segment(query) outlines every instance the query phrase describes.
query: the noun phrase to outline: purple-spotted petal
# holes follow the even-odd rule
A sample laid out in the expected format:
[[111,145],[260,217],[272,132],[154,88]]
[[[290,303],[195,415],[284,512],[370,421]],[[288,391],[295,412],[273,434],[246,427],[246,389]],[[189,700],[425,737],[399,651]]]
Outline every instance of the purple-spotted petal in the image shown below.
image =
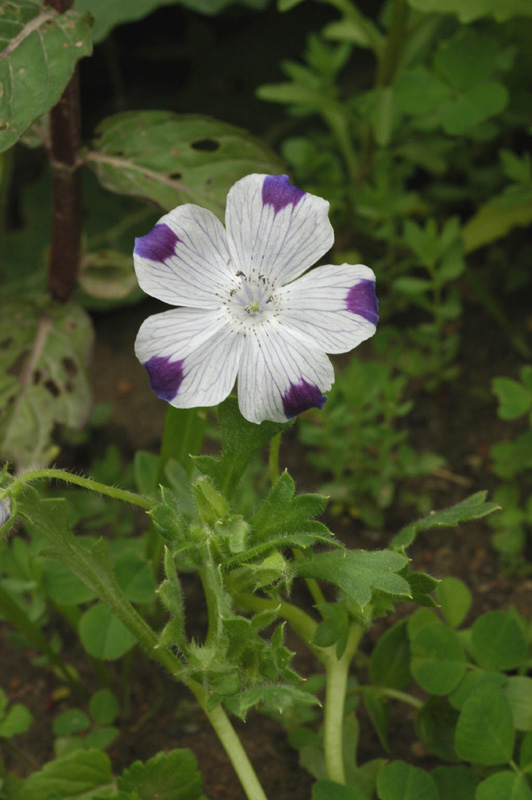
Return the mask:
[[226,212],[226,223],[228,244],[233,261],[249,280],[258,280],[260,275],[266,276],[270,282],[279,285],[290,282],[304,272],[329,250],[334,240],[334,233],[328,218],[329,203],[323,199],[305,192],[291,185],[286,176],[271,176],[254,174],[246,177],[236,183],[228,193]]
[[375,333],[378,316],[378,304],[375,293],[375,276],[371,269],[362,265],[345,265],[339,266],[328,265],[316,268],[288,286],[284,286],[278,291],[279,318],[283,325],[297,337],[302,338],[314,347],[322,349],[328,353],[348,352]]
[[272,320],[271,324],[248,329],[238,377],[238,395],[240,411],[251,422],[259,423],[265,420],[283,422],[312,407],[321,408],[325,400],[324,393],[330,389],[334,380],[332,365],[326,354],[310,347],[299,337],[292,338],[282,325]]
[[179,408],[216,405],[228,396],[235,383],[244,339],[229,326],[224,311],[179,308],[151,316],[141,325],[135,344],[136,355],[147,370],[152,390],[162,399]]
[[141,287],[147,294],[172,305],[180,305],[195,308],[217,308],[221,303],[220,297],[225,294],[228,283],[235,270],[230,265],[225,230],[219,220],[209,210],[190,204],[186,204],[175,209],[162,217],[152,231],[135,241],[134,258],[136,274]]

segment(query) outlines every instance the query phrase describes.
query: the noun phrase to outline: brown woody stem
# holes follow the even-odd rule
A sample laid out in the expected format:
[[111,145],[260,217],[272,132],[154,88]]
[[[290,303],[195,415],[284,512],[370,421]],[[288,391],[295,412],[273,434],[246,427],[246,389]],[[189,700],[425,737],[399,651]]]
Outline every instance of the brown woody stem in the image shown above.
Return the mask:
[[[78,157],[80,144],[80,109],[78,71],[77,66],[59,101],[50,111],[51,160],[52,172],[53,212],[52,239],[49,260],[47,290],[57,302],[67,302],[72,296],[76,288],[78,267],[80,255],[82,202],[81,197],[81,176]],[[60,13],[66,12],[72,5],[72,0],[46,0],[46,4]]]

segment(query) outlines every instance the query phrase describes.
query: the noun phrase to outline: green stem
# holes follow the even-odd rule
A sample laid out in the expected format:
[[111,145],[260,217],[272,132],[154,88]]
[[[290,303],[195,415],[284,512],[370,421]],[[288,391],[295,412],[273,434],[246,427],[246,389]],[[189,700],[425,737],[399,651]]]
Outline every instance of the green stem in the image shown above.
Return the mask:
[[303,610],[289,602],[266,598],[261,598],[251,594],[242,594],[235,597],[235,602],[248,611],[260,612],[266,610],[277,610],[279,616],[287,621],[298,636],[309,648],[317,657],[322,663],[326,663],[328,650],[313,645],[312,642],[318,623]]
[[385,687],[373,685],[359,685],[352,690],[351,694],[362,694],[366,691],[372,691],[375,695],[391,698],[412,706],[417,709],[422,708],[424,704],[423,701],[405,692],[388,687]]
[[279,478],[279,457],[281,438],[282,431],[280,432],[271,439],[269,451],[269,459],[268,463],[270,484],[273,486]]
[[326,662],[326,688],[324,722],[324,748],[328,779],[345,785],[345,771],[343,759],[343,724],[348,675],[351,662],[356,652],[361,637],[365,629],[356,623],[352,623],[346,647],[341,659],[337,659],[333,647],[328,650],[329,656]]
[[13,480],[8,486],[10,495],[15,490],[34,480],[45,479],[50,480],[55,479],[68,483],[77,485],[94,492],[105,495],[118,500],[138,506],[147,510],[151,510],[155,502],[137,494],[101,483],[63,470],[43,468],[24,473]]
[[228,756],[247,796],[248,800],[268,800],[239,738],[221,705],[210,711],[203,706],[205,712]]
[[392,11],[389,32],[379,56],[376,86],[381,87],[390,86],[393,81],[404,42],[409,11],[406,0],[395,0],[392,4]]

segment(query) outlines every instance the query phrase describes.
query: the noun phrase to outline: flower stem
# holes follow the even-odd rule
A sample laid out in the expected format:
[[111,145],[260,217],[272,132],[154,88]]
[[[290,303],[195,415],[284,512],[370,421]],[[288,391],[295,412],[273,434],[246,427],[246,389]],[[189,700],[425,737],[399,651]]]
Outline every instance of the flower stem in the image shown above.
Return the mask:
[[364,630],[362,626],[352,623],[345,650],[341,658],[337,660],[334,648],[329,649],[330,654],[326,662],[326,689],[324,723],[324,748],[328,779],[345,785],[345,771],[343,759],[343,728],[345,701],[349,668]]
[[268,463],[270,484],[273,486],[276,482],[279,476],[279,457],[281,438],[281,431],[270,440],[269,457],[269,461]]
[[[78,72],[76,68],[60,99],[50,112],[50,136],[51,146],[53,227],[48,269],[47,288],[54,300],[64,303],[71,299],[76,287],[81,245],[81,228],[82,208],[80,163],[78,158],[80,146],[80,109]],[[46,4],[60,13],[64,13],[72,7],[73,0],[46,0]]]
[[147,510],[151,510],[155,502],[137,494],[101,483],[64,470],[43,468],[24,473],[13,480],[9,485],[9,493],[13,493],[18,487],[35,480],[42,479],[50,480],[54,479],[77,485],[94,492],[105,495],[118,500],[138,506]]

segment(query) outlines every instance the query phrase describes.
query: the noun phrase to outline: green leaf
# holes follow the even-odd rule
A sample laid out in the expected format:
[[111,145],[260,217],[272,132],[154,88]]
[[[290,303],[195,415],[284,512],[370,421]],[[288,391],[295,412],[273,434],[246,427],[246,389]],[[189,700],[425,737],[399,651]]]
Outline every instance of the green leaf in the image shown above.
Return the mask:
[[448,134],[454,136],[465,134],[476,126],[499,113],[506,107],[509,97],[506,87],[501,83],[494,81],[488,81],[474,86],[466,92],[459,95],[451,102],[442,108],[441,115],[443,129]]
[[436,588],[436,595],[445,619],[452,628],[458,628],[462,623],[466,617],[472,605],[472,596],[470,591],[464,582],[457,578],[449,576],[443,579]]
[[264,422],[259,425],[246,421],[239,411],[237,399],[229,396],[218,408],[218,419],[222,434],[222,452],[220,457],[200,456],[195,458],[194,462],[199,470],[210,477],[217,489],[230,498],[235,490],[252,455],[269,441],[277,434],[289,427],[292,423],[283,424],[271,422]]
[[515,737],[511,708],[503,690],[493,685],[482,685],[464,703],[456,726],[455,745],[457,753],[463,760],[482,765],[491,766],[508,763],[512,759]]
[[29,710],[21,704],[16,703],[10,706],[6,713],[0,716],[0,739],[8,739],[15,735],[26,732],[30,727],[33,721],[33,717]]
[[458,761],[454,745],[454,733],[459,712],[451,706],[447,700],[441,697],[430,697],[416,715],[416,731],[419,738],[429,750],[443,760],[451,762]]
[[369,717],[374,727],[382,746],[388,754],[390,750],[388,735],[389,700],[376,692],[369,689],[364,691],[363,696],[364,704]]
[[155,598],[155,594],[156,588],[151,569],[147,561],[133,552],[125,552],[116,559],[114,566],[117,580],[128,600],[135,603],[151,603]]
[[12,146],[37,117],[47,112],[58,102],[65,87],[72,75],[77,61],[92,52],[90,28],[86,19],[76,12],[71,11],[61,14],[35,0],[8,0],[2,4],[0,26],[0,153]]
[[442,41],[434,57],[434,66],[436,71],[456,89],[467,91],[474,86],[484,83],[493,73],[496,68],[499,51],[499,44],[495,39],[472,28],[460,28],[453,36]]
[[435,768],[431,773],[439,792],[439,796],[440,800],[475,800],[475,791],[478,784],[478,779],[471,770],[464,766],[441,766]]
[[532,678],[520,675],[509,676],[507,683],[504,688],[504,692],[509,702],[516,730],[525,732],[532,731]]
[[41,463],[54,455],[50,450],[54,426],[59,423],[75,427],[82,425],[89,413],[91,398],[86,366],[93,339],[91,321],[82,309],[73,304],[58,305],[50,301],[36,302],[12,298],[0,304],[0,392],[3,408],[8,410],[0,419],[0,451],[3,458],[16,464],[19,469],[35,463]]
[[372,653],[369,668],[371,683],[402,690],[412,682],[412,676],[410,670],[410,644],[407,632],[407,620],[401,620],[385,632],[379,639]]
[[311,800],[366,800],[366,796],[362,794],[353,787],[343,785],[329,780],[322,779],[317,781],[313,784],[312,791]]
[[42,576],[43,584],[49,597],[53,603],[64,606],[78,605],[93,600],[95,596],[93,591],[88,587],[75,575],[62,564],[52,559],[43,559],[41,560],[42,570]]
[[317,554],[296,562],[294,566],[297,575],[301,577],[321,579],[331,582],[363,608],[370,602],[373,592],[377,591],[403,599],[407,599],[411,597],[409,583],[397,573],[406,565],[407,561],[405,557],[387,550],[369,552],[349,550],[339,550]]
[[515,380],[504,377],[498,377],[493,379],[492,384],[492,391],[497,397],[499,405],[498,410],[498,416],[504,420],[511,420],[516,419],[528,412],[532,406],[532,393],[531,389]]
[[111,766],[109,758],[99,750],[82,750],[73,753],[66,757],[57,759],[45,765],[43,769],[30,775],[23,785],[17,800],[41,800],[55,794],[62,800],[74,800],[85,794],[93,793],[98,789],[110,784],[112,780]]
[[378,777],[377,784],[377,792],[379,800],[439,800],[438,790],[430,774],[421,769],[408,764],[402,761],[392,761],[384,766]]
[[227,192],[235,182],[250,173],[280,173],[283,165],[266,146],[239,128],[203,116],[179,115],[164,111],[124,112],[106,119],[99,126],[93,150],[85,154],[86,161],[96,173],[103,186],[116,193],[143,197],[168,210],[184,203],[195,203],[209,209],[223,219]]
[[293,686],[280,684],[260,684],[250,689],[244,690],[234,697],[228,698],[223,702],[229,711],[244,720],[250,708],[263,704],[267,710],[283,713],[293,706],[299,704],[308,706],[318,704],[319,706],[319,701],[316,697]]
[[83,731],[90,727],[90,721],[87,715],[79,709],[73,708],[65,711],[55,717],[52,726],[53,732],[55,736],[66,736]]
[[502,199],[507,195],[500,195],[481,206],[478,210],[464,225],[462,231],[465,253],[471,252],[504,237],[516,227],[528,227],[532,222],[532,193],[528,192],[525,196],[516,193],[514,200],[511,204],[502,204]]
[[439,110],[442,104],[449,99],[451,92],[450,88],[435,74],[422,66],[416,67],[399,73],[394,83],[394,100],[398,108],[405,113],[422,116],[434,113]]
[[390,546],[393,550],[399,550],[407,547],[413,543],[419,532],[435,527],[453,527],[463,522],[481,518],[501,508],[495,503],[486,501],[487,492],[482,491],[474,494],[457,504],[441,511],[434,511],[428,516],[407,525],[394,537]]
[[512,800],[532,800],[532,792],[527,782],[525,777],[521,776],[510,770],[495,773],[484,780],[478,787],[475,796],[475,800]]
[[82,614],[79,623],[79,636],[84,647],[91,656],[106,660],[116,660],[130,650],[136,642],[136,638],[109,609],[109,608],[101,603],[97,603]]
[[425,690],[436,695],[443,695],[452,691],[466,673],[466,657],[460,640],[454,632],[439,622],[433,622],[425,625],[411,634],[411,667],[412,675]]
[[198,769],[197,760],[189,749],[174,749],[167,753],[160,752],[144,764],[139,761],[134,762],[117,780],[117,786],[120,791],[135,793],[140,800],[198,800],[202,797],[202,777]]
[[100,750],[104,750],[121,734],[118,728],[111,726],[105,726],[90,731],[83,740],[88,748],[95,748]]
[[100,725],[109,725],[114,721],[119,713],[120,709],[118,701],[114,693],[107,689],[99,689],[91,698],[89,704],[90,712],[94,721]]
[[503,687],[506,685],[508,678],[504,673],[480,670],[476,670],[467,673],[449,697],[450,702],[453,707],[460,710],[466,701],[480,686],[489,684],[499,687]]
[[532,9],[528,0],[505,0],[501,4],[500,0],[408,0],[410,6],[417,10],[427,13],[456,14],[462,23],[468,23],[480,17],[487,16],[492,16],[499,22],[503,22],[515,16],[532,16]]
[[472,626],[471,639],[472,654],[479,665],[485,669],[505,671],[518,668],[525,661],[527,654],[527,645],[521,627],[517,621],[509,614],[501,610],[494,610],[479,617]]

